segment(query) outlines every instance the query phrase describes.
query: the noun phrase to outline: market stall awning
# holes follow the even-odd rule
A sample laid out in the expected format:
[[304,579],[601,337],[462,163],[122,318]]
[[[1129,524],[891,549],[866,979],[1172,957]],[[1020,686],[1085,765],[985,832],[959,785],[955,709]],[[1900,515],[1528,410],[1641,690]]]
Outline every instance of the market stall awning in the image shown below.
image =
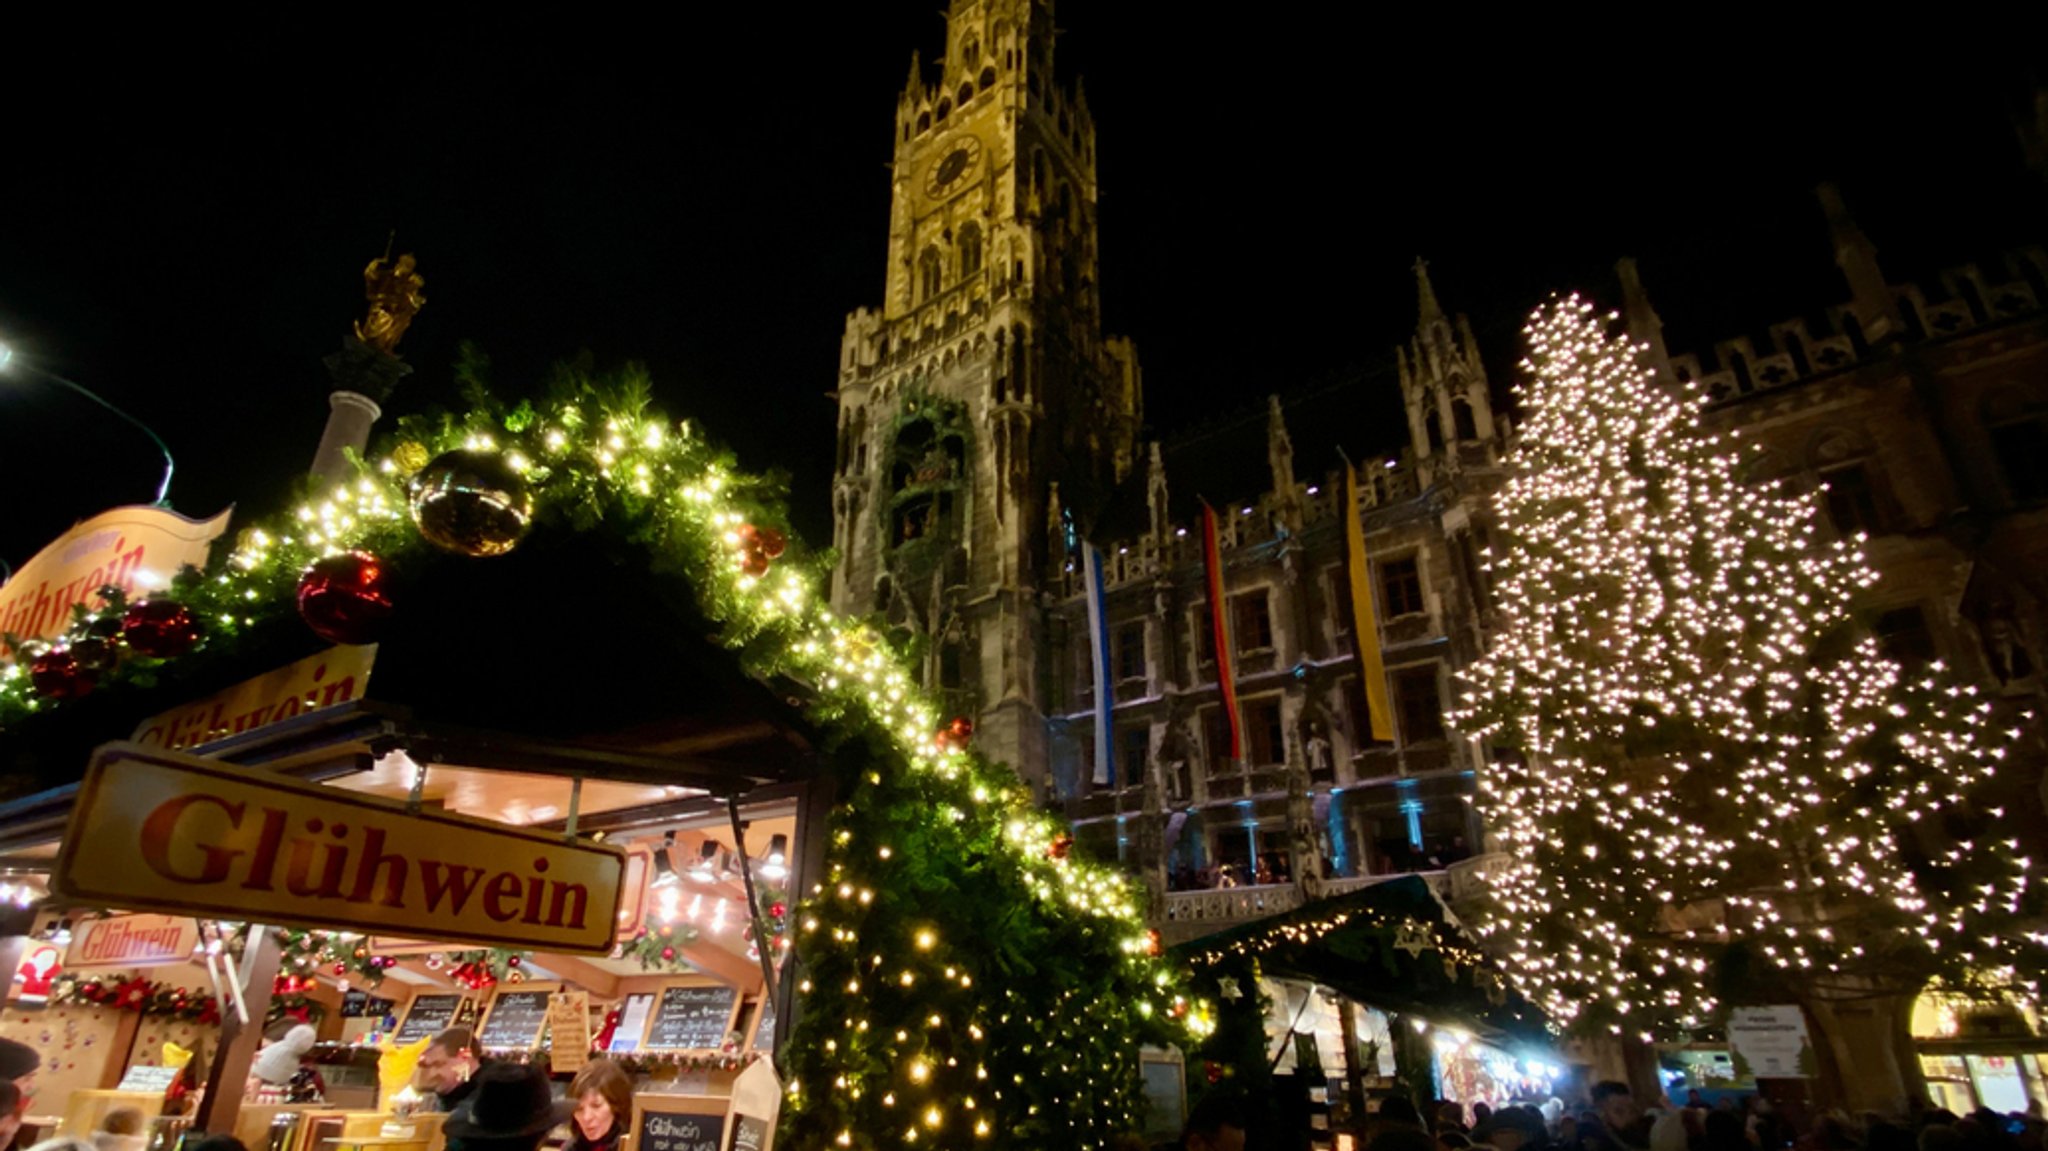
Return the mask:
[[1493,959],[1448,920],[1442,905],[1424,880],[1408,875],[1191,941],[1173,950],[1191,966],[1198,981],[1234,979],[1255,967],[1260,975],[1310,980],[1360,1002],[1397,1014],[1411,1014],[1442,1024],[1459,1024],[1483,1038],[1549,1044],[1548,1017],[1514,991]]
[[[392,569],[396,615],[378,640],[366,688],[353,707],[326,708],[194,750],[276,767],[316,750],[334,763],[351,750],[369,757],[402,745],[423,762],[624,778],[727,792],[803,777],[811,760],[812,730],[802,711],[802,685],[770,683],[747,673],[698,606],[690,580],[662,570],[630,542],[588,532],[539,528],[513,553],[481,561],[420,550]],[[0,793],[44,792],[76,782],[97,745],[130,737],[151,717],[308,658],[329,646],[290,616],[258,620],[227,643],[213,643],[165,667],[158,682],[92,693],[0,732]]]

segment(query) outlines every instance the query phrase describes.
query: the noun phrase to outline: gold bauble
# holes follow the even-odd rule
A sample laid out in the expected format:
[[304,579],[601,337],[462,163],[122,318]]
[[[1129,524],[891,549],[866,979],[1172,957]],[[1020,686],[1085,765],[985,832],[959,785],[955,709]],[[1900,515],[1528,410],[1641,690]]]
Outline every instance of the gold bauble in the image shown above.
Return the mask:
[[439,548],[471,557],[503,555],[516,547],[532,518],[532,498],[526,483],[502,456],[490,452],[457,450],[444,453],[426,464],[410,484],[410,513],[423,538]]

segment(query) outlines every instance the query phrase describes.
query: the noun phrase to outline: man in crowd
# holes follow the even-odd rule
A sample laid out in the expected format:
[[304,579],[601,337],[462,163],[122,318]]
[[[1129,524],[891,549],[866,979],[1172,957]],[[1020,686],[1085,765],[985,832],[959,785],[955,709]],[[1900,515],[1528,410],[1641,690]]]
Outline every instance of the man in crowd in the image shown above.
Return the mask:
[[438,1032],[431,1039],[416,1068],[416,1080],[436,1095],[436,1111],[453,1112],[474,1090],[476,1074],[485,1066],[472,1028],[457,1025]]

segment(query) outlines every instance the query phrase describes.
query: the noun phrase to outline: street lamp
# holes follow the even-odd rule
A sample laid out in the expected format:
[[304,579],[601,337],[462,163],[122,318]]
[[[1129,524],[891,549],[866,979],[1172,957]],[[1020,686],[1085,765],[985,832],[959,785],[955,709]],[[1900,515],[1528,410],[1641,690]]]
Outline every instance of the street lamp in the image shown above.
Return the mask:
[[[136,418],[74,381],[23,362],[18,369],[71,389],[136,427],[149,437],[164,457],[165,469],[156,494],[155,506],[168,507],[167,493],[174,469],[174,461],[166,444],[153,430]],[[0,342],[0,373],[16,368],[14,353],[6,344]]]

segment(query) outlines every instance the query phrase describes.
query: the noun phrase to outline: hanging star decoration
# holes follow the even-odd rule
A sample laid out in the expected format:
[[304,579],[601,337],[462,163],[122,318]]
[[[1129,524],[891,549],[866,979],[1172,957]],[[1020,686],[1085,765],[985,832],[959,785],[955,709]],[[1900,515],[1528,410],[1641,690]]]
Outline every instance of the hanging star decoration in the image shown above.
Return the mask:
[[1426,928],[1421,924],[1411,919],[1402,922],[1398,927],[1393,945],[1395,949],[1406,952],[1411,958],[1418,958],[1424,951],[1434,949],[1434,942]]

